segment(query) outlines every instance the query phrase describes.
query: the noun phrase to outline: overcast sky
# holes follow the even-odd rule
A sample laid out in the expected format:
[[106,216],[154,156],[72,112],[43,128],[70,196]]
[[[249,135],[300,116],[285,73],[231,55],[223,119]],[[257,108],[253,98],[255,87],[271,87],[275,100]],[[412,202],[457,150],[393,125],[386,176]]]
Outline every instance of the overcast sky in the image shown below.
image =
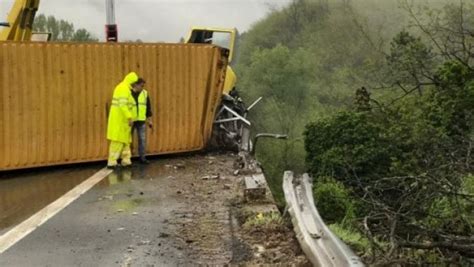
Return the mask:
[[[156,41],[175,42],[186,35],[192,25],[223,27],[235,27],[241,32],[246,31],[251,25],[265,16],[270,8],[279,8],[291,0],[116,0],[116,18],[119,30],[119,38],[132,40],[139,39],[152,42]],[[50,15],[73,22],[76,28],[83,27],[89,30],[102,40],[104,39],[105,10],[105,0],[42,0],[38,13]],[[13,0],[0,0],[0,21],[5,21]]]

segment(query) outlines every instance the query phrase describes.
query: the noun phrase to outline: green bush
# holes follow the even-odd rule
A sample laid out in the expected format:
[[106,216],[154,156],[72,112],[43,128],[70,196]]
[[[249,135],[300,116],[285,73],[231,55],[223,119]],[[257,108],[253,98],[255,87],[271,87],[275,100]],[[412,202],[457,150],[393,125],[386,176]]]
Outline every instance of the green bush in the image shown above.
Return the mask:
[[[470,255],[451,240],[462,240],[474,233],[474,198],[472,192],[472,151],[474,112],[474,71],[464,63],[443,58],[436,62],[421,62],[427,53],[420,38],[412,38],[404,31],[392,43],[392,56],[387,58],[387,64],[391,69],[399,72],[398,83],[416,87],[420,73],[430,73],[433,82],[423,86],[419,93],[406,94],[400,99],[386,103],[386,99],[373,100],[368,93],[357,101],[355,108],[340,112],[330,117],[319,119],[307,125],[305,135],[306,162],[313,177],[329,176],[340,183],[322,183],[320,192],[315,193],[322,215],[329,223],[342,222],[347,219],[351,204],[340,199],[348,198],[347,189],[362,207],[357,209],[354,217],[364,219],[364,223],[352,220],[354,228],[362,226],[383,242],[412,248],[422,247],[426,244],[434,244],[426,248],[430,253],[424,252],[413,258],[418,262],[429,262]],[[431,253],[438,246],[438,253]],[[443,241],[455,245],[446,245]],[[389,248],[377,248],[384,251]]]
[[358,254],[363,254],[370,250],[370,241],[356,230],[347,227],[337,223],[329,225],[330,230],[345,243],[349,246]]
[[325,222],[330,224],[344,221],[352,219],[355,217],[355,205],[351,199],[349,191],[345,188],[343,184],[329,177],[321,177],[314,185],[313,191],[315,202],[319,212],[323,218]]
[[385,174],[391,163],[391,157],[394,155],[391,152],[392,143],[384,137],[384,126],[373,122],[369,114],[356,112],[345,111],[337,114],[333,117],[320,120],[314,123],[307,125],[305,133],[305,147],[307,154],[307,162],[309,169],[314,176],[331,176],[338,180],[348,184],[352,184],[358,181],[352,177],[355,172],[360,179],[374,179]]

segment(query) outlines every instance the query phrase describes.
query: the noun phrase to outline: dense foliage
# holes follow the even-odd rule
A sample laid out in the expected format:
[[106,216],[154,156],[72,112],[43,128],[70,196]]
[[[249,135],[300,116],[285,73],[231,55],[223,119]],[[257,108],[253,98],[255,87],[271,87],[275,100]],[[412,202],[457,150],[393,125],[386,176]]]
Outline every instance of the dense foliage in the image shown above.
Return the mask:
[[305,171],[305,157],[303,135],[304,127],[308,122],[325,114],[344,107],[352,102],[351,93],[353,86],[362,86],[364,81],[371,78],[371,73],[381,56],[376,50],[366,44],[365,34],[360,31],[361,24],[354,22],[352,7],[346,2],[332,6],[324,2],[302,1],[294,1],[291,5],[281,10],[275,10],[269,14],[267,18],[254,25],[250,31],[242,34],[239,45],[238,62],[236,69],[239,79],[238,86],[248,103],[261,96],[265,99],[249,114],[255,122],[255,132],[285,133],[290,137],[288,141],[266,140],[258,143],[257,156],[262,163],[268,176],[273,179],[272,187],[277,198],[282,199],[281,182],[283,171],[289,169],[299,172]]
[[[364,242],[353,242],[368,263],[379,264],[396,263],[402,265],[416,264],[465,263],[474,256],[473,226],[474,222],[474,187],[472,151],[474,131],[474,4],[461,1],[455,4],[441,5],[439,9],[412,6],[409,1],[401,1],[399,11],[385,11],[386,19],[390,21],[391,15],[399,19],[399,14],[404,12],[408,27],[385,29],[382,33],[363,22],[374,19],[365,19],[357,5],[346,1],[312,1],[298,0],[281,10],[276,10],[242,37],[241,51],[237,68],[241,78],[240,86],[248,98],[263,96],[267,100],[253,115],[257,125],[256,131],[289,133],[289,142],[269,141],[259,143],[257,154],[270,178],[277,196],[281,196],[281,175],[284,169],[310,172],[315,179],[315,197],[325,219],[341,232],[351,230],[354,236],[363,235]],[[391,35],[391,40],[385,41],[386,35]]]

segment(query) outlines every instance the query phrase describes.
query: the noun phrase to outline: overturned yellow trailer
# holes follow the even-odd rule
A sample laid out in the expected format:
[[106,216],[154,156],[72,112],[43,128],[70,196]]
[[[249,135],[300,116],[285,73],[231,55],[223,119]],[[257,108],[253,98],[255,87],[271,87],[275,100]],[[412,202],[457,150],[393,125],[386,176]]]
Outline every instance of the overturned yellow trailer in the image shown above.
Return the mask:
[[135,71],[146,80],[154,111],[153,122],[155,126],[154,132],[148,130],[148,153],[156,155],[202,150],[208,143],[212,132],[214,117],[222,95],[228,61],[228,50],[211,45],[183,44],[162,44],[46,43],[24,42],[1,42],[0,47],[0,170],[6,170],[73,163],[96,161],[106,159],[108,144],[106,138],[107,115],[114,86],[130,71]]

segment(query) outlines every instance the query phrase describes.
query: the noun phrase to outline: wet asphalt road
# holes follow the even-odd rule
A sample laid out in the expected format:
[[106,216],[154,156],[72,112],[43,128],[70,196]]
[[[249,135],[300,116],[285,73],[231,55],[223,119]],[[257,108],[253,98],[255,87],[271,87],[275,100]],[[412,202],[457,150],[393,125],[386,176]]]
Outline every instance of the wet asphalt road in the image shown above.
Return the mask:
[[[112,173],[93,188],[40,227],[0,255],[0,266],[173,266],[191,265],[186,259],[185,253],[173,239],[174,226],[166,221],[172,217],[172,211],[181,208],[175,192],[177,181],[170,176],[175,170],[169,167],[169,160],[154,160],[150,166],[137,166]],[[21,218],[24,219],[47,204],[67,191],[75,184],[79,184],[100,168],[96,167],[73,170],[47,173],[18,182],[19,178],[0,181],[1,188],[5,191],[19,184],[27,184],[28,180],[36,190],[23,190],[24,195],[16,200],[16,212],[11,212],[12,208],[8,208],[7,198],[2,198],[2,222],[4,232]],[[49,195],[48,199],[34,205],[26,205],[36,201],[30,195],[42,195]],[[13,215],[8,219],[3,210],[10,211],[9,214],[23,214],[20,216]],[[58,177],[63,178],[63,184],[50,181],[62,180]],[[40,186],[48,183],[51,186]]]
[[94,164],[90,165],[37,169],[0,173],[0,236],[13,226],[29,217],[76,186],[103,167],[101,165]]
[[[113,172],[61,211],[0,255],[0,266],[185,266],[227,266],[231,264],[238,266],[281,263],[280,266],[308,266],[294,235],[290,230],[268,231],[247,228],[238,221],[238,216],[255,208],[252,203],[244,203],[243,188],[245,173],[235,172],[239,157],[231,153],[209,153],[154,159],[150,165],[135,165],[131,168]],[[89,183],[86,179],[101,169],[101,164],[0,174],[0,239],[11,236],[2,234],[61,196],[82,182]]]

